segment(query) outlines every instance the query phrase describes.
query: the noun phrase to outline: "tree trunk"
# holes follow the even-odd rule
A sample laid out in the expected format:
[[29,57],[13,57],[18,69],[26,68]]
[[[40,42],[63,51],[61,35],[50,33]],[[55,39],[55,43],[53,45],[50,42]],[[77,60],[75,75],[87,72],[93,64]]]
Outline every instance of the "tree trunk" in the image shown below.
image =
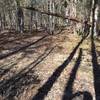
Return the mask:
[[91,37],[93,40],[94,35],[95,23],[95,12],[96,10],[97,0],[93,0],[92,5],[93,5],[92,12],[92,22],[91,33]]

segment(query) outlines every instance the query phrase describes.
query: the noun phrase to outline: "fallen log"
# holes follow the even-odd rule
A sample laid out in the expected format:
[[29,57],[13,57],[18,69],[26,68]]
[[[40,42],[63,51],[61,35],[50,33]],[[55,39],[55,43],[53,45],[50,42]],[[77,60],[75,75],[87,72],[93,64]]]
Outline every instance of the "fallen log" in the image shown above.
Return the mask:
[[71,17],[61,15],[61,14],[49,12],[39,10],[39,9],[32,7],[22,7],[22,8],[30,10],[40,12],[38,13],[49,15],[62,18],[62,19],[66,19],[79,23],[83,23],[75,18],[69,18]]

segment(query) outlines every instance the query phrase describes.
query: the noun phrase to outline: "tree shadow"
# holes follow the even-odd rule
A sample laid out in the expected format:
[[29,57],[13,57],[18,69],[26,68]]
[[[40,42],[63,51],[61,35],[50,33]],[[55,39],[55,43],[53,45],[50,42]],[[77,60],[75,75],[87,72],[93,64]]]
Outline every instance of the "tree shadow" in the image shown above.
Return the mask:
[[19,41],[20,42],[25,39],[30,39],[31,37],[38,36],[40,36],[38,34],[40,33],[38,32],[34,32],[36,31],[31,32],[34,34],[29,34],[25,33],[27,34],[20,34],[15,32],[17,31],[12,31],[14,32],[5,32],[1,34],[0,32],[0,46],[5,45],[5,44]]
[[37,40],[36,41],[26,45],[19,48],[17,48],[10,52],[5,54],[1,54],[0,56],[0,60],[1,60],[8,57],[21,51],[24,50],[32,45],[36,44],[37,43],[47,37],[47,35]]
[[91,38],[91,47],[92,61],[93,71],[94,81],[95,95],[96,100],[100,100],[100,66],[97,61],[96,46],[95,48],[94,38]]
[[32,71],[25,73],[21,73],[18,75],[4,82],[0,87],[0,93],[2,97],[6,100],[14,100],[14,98],[19,96],[21,94],[31,85],[35,86],[33,85],[38,84],[40,83],[40,79],[38,79],[38,76],[34,74],[34,70],[30,70]]
[[71,72],[68,82],[64,91],[64,95],[62,100],[71,100],[71,99],[73,92],[73,84],[76,77],[76,74],[80,65],[82,58],[82,49],[80,49],[79,55],[75,64]]
[[[13,66],[17,64],[16,61],[15,63],[11,63],[2,68],[1,66],[0,69],[0,78],[1,78],[5,75],[11,70]],[[7,68],[4,67],[8,66],[7,67]]]
[[[13,36],[0,36],[0,45],[5,45],[6,43],[10,43],[16,41],[26,39],[30,37],[32,37],[32,35],[28,36],[22,36],[24,37],[20,36],[21,37],[15,36],[17,37]],[[9,32],[8,34],[10,34]]]
[[77,46],[76,44],[76,46],[69,56],[63,63],[63,64],[58,67],[48,79],[44,85],[38,89],[38,93],[33,97],[33,100],[43,100],[48,93],[51,89],[53,85],[61,74],[64,69],[65,69],[72,59],[76,52],[79,47],[85,38],[81,39],[81,40],[78,44]]
[[[76,73],[77,73],[79,67],[82,59],[82,49],[81,48],[79,54],[78,58],[77,58],[76,62],[72,70],[72,71],[71,73],[68,81],[65,90],[64,90],[64,94],[62,100],[76,100],[79,99],[79,100],[92,100],[92,97],[91,94],[88,92],[87,91],[84,91],[84,92],[77,92],[77,93],[73,94],[73,84],[74,84],[74,81],[76,77]],[[76,98],[78,98],[76,99]],[[82,95],[82,96],[81,96]]]
[[[0,79],[5,78],[7,76],[9,76],[7,75],[12,73],[13,75],[15,71],[16,73],[16,71],[12,69],[15,68],[15,67],[25,56],[22,55],[22,56],[13,61],[14,60],[8,61],[10,62],[6,61],[9,63],[5,63],[5,61],[3,65],[2,63],[0,66]],[[1,81],[0,80],[0,82],[1,82]]]
[[10,78],[2,81],[0,83],[0,95],[6,100],[14,100],[15,97],[17,97],[25,91],[28,87],[32,85],[34,88],[35,84],[39,84],[40,83],[40,79],[38,79],[38,76],[34,74],[34,68],[40,63],[52,52],[55,47],[54,47],[50,49],[46,49],[44,53],[39,56],[36,60],[29,65],[27,66],[19,72]]
[[41,43],[43,44],[38,43],[40,44],[32,47],[31,45],[29,48],[28,48],[24,50],[23,51],[23,55],[22,53],[23,58],[26,57],[31,58],[31,55],[30,57],[28,56],[34,53],[39,53],[37,49],[47,45],[47,43]]

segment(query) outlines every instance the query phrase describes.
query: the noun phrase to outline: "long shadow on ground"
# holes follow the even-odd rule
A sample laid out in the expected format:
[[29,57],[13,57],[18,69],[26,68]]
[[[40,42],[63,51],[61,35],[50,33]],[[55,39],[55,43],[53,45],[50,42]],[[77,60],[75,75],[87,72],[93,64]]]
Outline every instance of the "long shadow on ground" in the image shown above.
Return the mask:
[[18,53],[18,52],[23,50],[27,48],[32,45],[33,45],[47,37],[47,35],[43,37],[34,42],[24,46],[20,48],[18,48],[9,53],[0,55],[0,60],[1,60],[14,54]]
[[13,66],[17,64],[16,61],[15,63],[11,63],[7,65],[5,67],[7,66],[7,68],[4,68],[4,65],[2,69],[2,67],[0,67],[0,77],[1,78],[5,75],[11,70]]
[[46,58],[52,51],[55,47],[52,48],[44,50],[46,51],[41,55],[33,62],[28,66],[26,67],[17,74],[13,76],[9,79],[1,81],[0,82],[0,95],[6,100],[14,100],[15,97],[17,97],[25,91],[25,88],[26,90],[29,86],[33,85],[31,86],[34,86],[34,84],[39,84],[40,82],[40,80],[39,80],[37,75],[34,74],[34,68]]
[[95,92],[96,100],[100,100],[100,66],[97,61],[96,47],[95,46],[94,39],[92,37],[91,42],[91,48],[92,60],[93,70],[94,80],[94,84]]
[[[27,39],[33,36],[33,34],[26,35],[25,33],[25,36],[22,37],[21,35],[20,37],[16,36],[16,34],[14,32],[12,37],[12,32],[7,32],[9,33],[3,33],[4,35],[0,34],[0,45],[6,45],[4,44],[9,43],[22,40]],[[7,35],[5,35],[5,34],[6,34]],[[18,34],[17,33],[17,35],[18,35]],[[13,39],[10,39],[11,38]]]
[[[14,61],[10,61],[9,63],[3,64],[0,65],[0,78],[2,78],[3,77],[4,79],[5,75],[6,75],[10,73],[11,73],[11,71],[14,67],[16,65],[25,57],[28,55],[33,53],[35,51],[33,49],[30,51],[31,50],[24,50],[24,54],[19,58]],[[37,48],[43,45],[38,45],[40,46],[33,47],[33,48]],[[41,55],[41,57],[39,56],[40,59],[43,55]],[[48,49],[49,49],[49,48],[48,47]],[[46,50],[47,50],[47,49],[46,48]],[[46,52],[45,53],[46,55]],[[32,64],[33,64],[33,63],[32,62]],[[14,72],[13,71],[13,73],[14,73]],[[32,51],[33,50],[33,52]]]
[[[62,99],[63,100],[75,100],[79,99],[77,100],[92,100],[92,97],[90,93],[86,91],[82,92],[80,92],[80,91],[74,94],[73,93],[73,87],[74,81],[76,77],[76,74],[80,65],[82,58],[82,49],[80,49],[79,55],[75,64],[73,68],[68,81],[66,85],[66,87],[64,91],[64,95]],[[82,96],[81,95],[83,95],[83,99]],[[76,99],[76,98],[77,98],[77,99]]]
[[69,78],[68,82],[64,91],[64,93],[63,100],[71,100],[71,99],[73,92],[73,84],[76,77],[76,74],[80,65],[82,57],[82,49],[80,49],[79,55],[74,67],[73,68]]
[[75,54],[77,50],[85,38],[81,39],[81,40],[71,53],[68,58],[64,61],[62,65],[60,65],[48,79],[45,84],[41,87],[40,88],[38,91],[38,92],[33,98],[33,100],[43,100],[48,93],[51,89],[53,85],[61,74],[62,72],[65,68],[70,62]]

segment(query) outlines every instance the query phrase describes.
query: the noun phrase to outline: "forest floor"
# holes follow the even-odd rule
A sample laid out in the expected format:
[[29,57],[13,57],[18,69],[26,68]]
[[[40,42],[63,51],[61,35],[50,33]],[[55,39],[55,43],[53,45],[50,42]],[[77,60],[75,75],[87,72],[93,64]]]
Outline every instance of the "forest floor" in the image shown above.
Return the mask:
[[62,31],[60,34],[52,36],[42,32],[30,34],[17,34],[5,32],[0,34],[0,100],[100,100],[100,46],[100,39],[94,39],[93,41],[89,38],[85,38],[83,39],[80,37],[74,34],[67,29],[67,30]]

